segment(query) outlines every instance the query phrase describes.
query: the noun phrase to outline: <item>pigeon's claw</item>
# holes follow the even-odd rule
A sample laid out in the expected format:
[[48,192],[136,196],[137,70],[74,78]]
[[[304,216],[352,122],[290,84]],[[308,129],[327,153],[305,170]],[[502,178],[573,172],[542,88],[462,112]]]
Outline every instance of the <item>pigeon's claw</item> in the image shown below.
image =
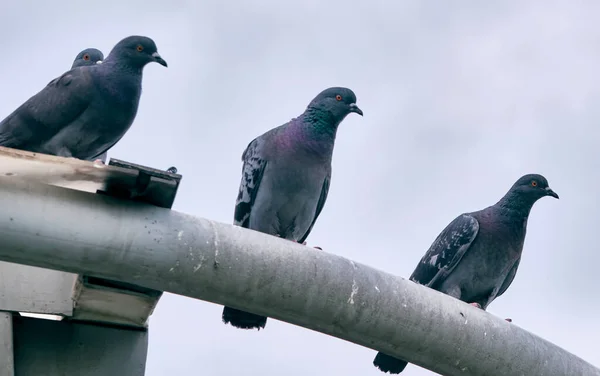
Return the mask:
[[[316,247],[312,247],[316,249],[322,250],[322,248],[318,246],[314,246]],[[303,243],[300,243],[305,246],[307,245],[307,243],[305,240]]]
[[468,303],[471,305],[477,308],[482,309],[482,306],[478,303],[474,302],[472,303]]
[[510,318],[509,318],[504,319],[508,322],[512,323],[512,319]]

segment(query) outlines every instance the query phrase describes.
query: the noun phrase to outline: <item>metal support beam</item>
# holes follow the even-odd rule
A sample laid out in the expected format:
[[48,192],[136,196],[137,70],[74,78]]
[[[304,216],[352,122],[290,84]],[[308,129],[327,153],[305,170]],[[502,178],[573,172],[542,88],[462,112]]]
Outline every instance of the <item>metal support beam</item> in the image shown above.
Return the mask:
[[13,318],[11,312],[0,312],[0,376],[14,376],[15,374],[14,360],[13,331]]
[[146,363],[148,342],[148,333],[146,329],[129,329],[104,325],[65,320],[61,321],[47,320],[16,316],[14,320],[13,328],[15,339],[14,350],[15,376],[64,376],[68,375],[91,376],[121,375],[126,376],[144,376]]
[[[126,282],[238,308],[264,315],[327,334],[402,358],[444,375],[542,375],[546,376],[583,375],[600,375],[600,370],[572,354],[543,339],[501,319],[447,296],[404,279],[332,254],[252,231],[145,204],[51,186],[20,181],[13,177],[0,177],[0,238],[0,260],[62,270]],[[215,325],[220,324],[220,317],[215,317]]]

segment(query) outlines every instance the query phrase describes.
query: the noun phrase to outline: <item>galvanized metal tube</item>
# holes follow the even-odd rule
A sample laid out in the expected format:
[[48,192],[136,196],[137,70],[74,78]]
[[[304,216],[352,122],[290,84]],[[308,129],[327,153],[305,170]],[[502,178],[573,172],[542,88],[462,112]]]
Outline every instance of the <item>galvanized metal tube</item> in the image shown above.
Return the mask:
[[[281,320],[330,335],[399,357],[444,375],[516,375],[531,376],[600,375],[600,370],[572,354],[543,339],[501,319],[442,294],[404,279],[338,256],[252,231],[156,207],[53,186],[25,182],[12,177],[0,177],[0,260],[8,261],[112,279],[230,306]],[[215,324],[220,324],[220,317],[215,317]]]

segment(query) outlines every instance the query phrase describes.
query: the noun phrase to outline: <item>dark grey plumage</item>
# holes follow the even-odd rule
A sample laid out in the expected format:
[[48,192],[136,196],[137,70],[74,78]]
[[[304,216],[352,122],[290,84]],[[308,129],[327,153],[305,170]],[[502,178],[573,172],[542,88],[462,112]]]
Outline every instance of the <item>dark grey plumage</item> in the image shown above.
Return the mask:
[[142,70],[147,63],[156,62],[166,67],[166,63],[157,52],[155,43],[149,38],[140,36],[130,36],[117,43],[103,63],[92,66],[83,66],[72,69],[52,81],[43,89],[24,103],[0,123],[0,145],[7,147],[48,154],[90,160],[96,159],[120,140],[132,124],[137,112],[141,93]]
[[[560,198],[549,186],[545,177],[537,174],[528,174],[519,179],[498,203],[479,211],[459,215],[439,234],[410,277],[412,281],[419,283],[485,310],[492,301],[503,294],[511,284],[517,272],[525,239],[527,222],[530,211],[535,202],[545,196]],[[384,372],[398,374],[406,367],[407,362],[379,352],[374,361],[374,365]]]
[[[93,48],[87,48],[78,54],[73,62],[71,69],[83,66],[91,66],[102,63],[104,59],[104,55],[100,50]],[[95,159],[99,160],[103,163],[106,163],[107,156],[107,152],[105,152]]]
[[104,55],[100,50],[93,48],[87,48],[78,54],[73,62],[71,69],[78,67],[85,66],[91,66],[102,63],[104,59]]
[[[310,233],[326,201],[331,177],[331,163],[336,133],[339,125],[349,113],[363,114],[356,104],[356,97],[352,90],[341,87],[333,87],[323,91],[312,100],[303,114],[287,123],[271,130],[253,140],[247,147],[242,156],[242,176],[234,214],[234,224],[243,227],[266,233],[303,244]],[[265,327],[267,318],[225,306],[222,317],[223,321],[239,328],[248,329]]]

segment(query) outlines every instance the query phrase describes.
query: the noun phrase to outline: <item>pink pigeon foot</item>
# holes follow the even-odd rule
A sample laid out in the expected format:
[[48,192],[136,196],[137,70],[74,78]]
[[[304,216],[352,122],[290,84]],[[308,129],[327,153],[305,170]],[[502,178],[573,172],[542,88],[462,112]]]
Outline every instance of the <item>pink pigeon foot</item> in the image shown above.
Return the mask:
[[104,164],[104,163],[101,159],[97,159],[92,163],[97,164]]

